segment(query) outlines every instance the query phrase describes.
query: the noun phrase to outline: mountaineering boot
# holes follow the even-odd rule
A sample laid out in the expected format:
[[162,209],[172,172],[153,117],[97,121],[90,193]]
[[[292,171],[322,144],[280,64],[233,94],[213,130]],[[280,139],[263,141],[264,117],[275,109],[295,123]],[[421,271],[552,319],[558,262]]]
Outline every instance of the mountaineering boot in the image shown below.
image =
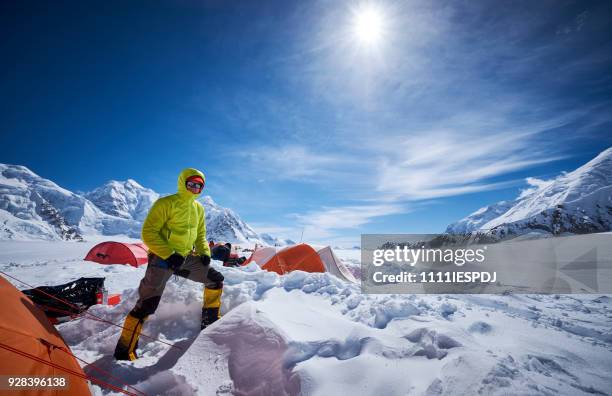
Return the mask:
[[115,348],[114,356],[116,360],[127,360],[132,361],[137,359],[136,351],[141,330],[146,318],[139,318],[130,313],[126,318],[121,335]]
[[221,302],[222,288],[216,289],[208,288],[204,288],[204,302],[202,310],[201,330],[205,329],[205,328],[213,323],[220,318],[220,308]]
[[203,330],[208,326],[215,322],[215,321],[219,319],[219,308],[203,308],[202,311],[201,330]]

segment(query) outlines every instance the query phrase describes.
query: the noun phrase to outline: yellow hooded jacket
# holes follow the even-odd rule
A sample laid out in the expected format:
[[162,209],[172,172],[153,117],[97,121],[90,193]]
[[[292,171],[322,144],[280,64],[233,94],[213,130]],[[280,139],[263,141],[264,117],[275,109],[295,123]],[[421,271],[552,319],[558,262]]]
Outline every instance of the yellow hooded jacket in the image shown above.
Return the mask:
[[186,168],[180,174],[178,180],[178,193],[163,197],[157,200],[150,210],[144,222],[142,230],[142,239],[151,252],[164,259],[175,253],[186,256],[195,248],[195,254],[200,255],[211,255],[209,246],[206,237],[205,212],[203,206],[195,199],[201,194],[194,194],[185,188],[186,179],[196,175],[205,180],[204,174],[196,169]]

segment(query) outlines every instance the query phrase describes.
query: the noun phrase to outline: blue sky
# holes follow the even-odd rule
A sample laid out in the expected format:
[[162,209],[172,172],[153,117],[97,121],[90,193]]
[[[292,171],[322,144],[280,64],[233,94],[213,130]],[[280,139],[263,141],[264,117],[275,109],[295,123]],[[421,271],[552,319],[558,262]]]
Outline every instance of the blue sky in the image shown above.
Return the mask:
[[[516,197],[526,186],[525,177],[550,178],[580,165],[611,145],[612,91],[612,6],[609,2],[561,1],[516,2],[370,1],[252,1],[98,2],[37,2],[15,1],[0,4],[2,42],[0,162],[23,165],[73,191],[88,191],[108,181],[132,178],[159,192],[173,192],[179,170],[192,165],[207,173],[207,191],[218,203],[232,208],[257,229],[298,240],[303,230],[305,240],[356,244],[360,233],[442,232],[446,225],[489,203]],[[355,28],[364,10],[374,10],[379,25],[374,42],[362,39]]]

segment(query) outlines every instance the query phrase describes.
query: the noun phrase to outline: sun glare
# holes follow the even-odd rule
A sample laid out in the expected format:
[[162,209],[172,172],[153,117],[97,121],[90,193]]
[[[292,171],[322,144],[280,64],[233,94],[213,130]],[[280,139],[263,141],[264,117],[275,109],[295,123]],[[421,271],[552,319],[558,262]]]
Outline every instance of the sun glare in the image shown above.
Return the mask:
[[365,6],[354,12],[353,30],[356,38],[360,43],[370,46],[374,46],[381,42],[384,32],[384,18],[380,10],[372,6]]

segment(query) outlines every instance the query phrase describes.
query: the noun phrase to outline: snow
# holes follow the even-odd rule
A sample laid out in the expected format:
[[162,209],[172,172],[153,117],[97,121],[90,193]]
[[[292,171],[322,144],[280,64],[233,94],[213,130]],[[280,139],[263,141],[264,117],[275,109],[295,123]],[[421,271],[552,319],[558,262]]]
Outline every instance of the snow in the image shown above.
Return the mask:
[[46,236],[55,235],[55,232],[48,223],[37,219],[24,220],[15,215],[14,215],[3,209],[0,209],[0,239],[25,240],[31,240],[32,238],[41,239],[53,239]]
[[[135,362],[115,362],[111,357],[120,329],[98,321],[79,319],[59,325],[59,330],[76,356],[107,370],[148,394],[240,395],[297,394],[311,395],[352,394],[358,395],[531,394],[560,395],[607,394],[612,387],[609,369],[612,365],[612,296],[588,295],[363,295],[358,286],[344,282],[329,274],[292,273],[282,276],[262,270],[254,263],[242,268],[225,268],[213,262],[226,278],[223,298],[222,319],[202,332],[198,330],[203,286],[181,278],[170,280],[157,312],[146,323],[142,333],[179,346],[175,348],[142,337],[140,343],[141,359]],[[121,323],[137,299],[136,288],[146,268],[116,265],[106,266],[82,260],[92,242],[34,242],[0,241],[0,270],[36,286],[64,283],[82,276],[104,276],[110,292],[122,292],[122,302],[116,306],[93,306],[90,312],[114,323]],[[346,261],[356,260],[359,251],[348,249],[334,252]],[[114,394],[94,385],[95,395]]]

